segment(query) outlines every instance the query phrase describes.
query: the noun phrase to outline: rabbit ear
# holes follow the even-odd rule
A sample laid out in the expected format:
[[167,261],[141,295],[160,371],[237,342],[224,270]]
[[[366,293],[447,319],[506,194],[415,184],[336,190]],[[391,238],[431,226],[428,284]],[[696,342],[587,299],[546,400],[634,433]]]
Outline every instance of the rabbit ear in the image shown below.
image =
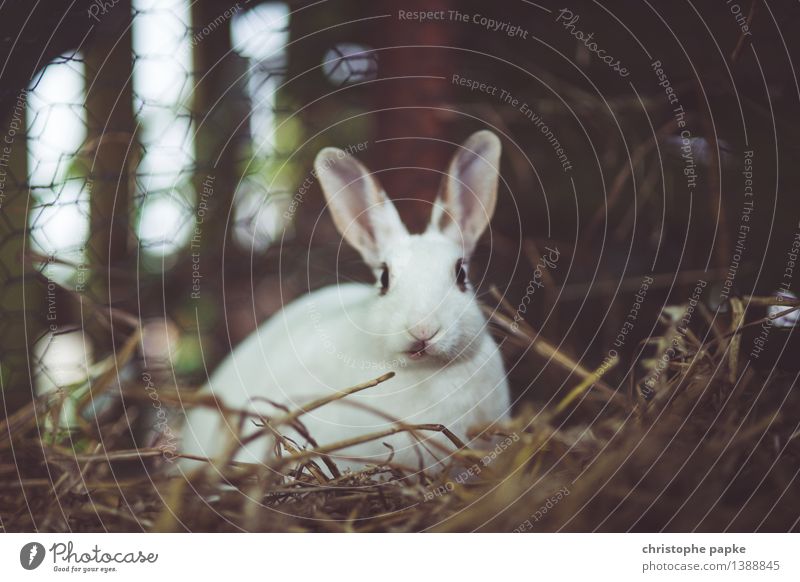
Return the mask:
[[475,133],[466,140],[452,158],[439,195],[433,207],[429,229],[437,229],[463,247],[464,256],[470,256],[478,240],[490,221],[495,209],[496,204],[501,144],[499,138],[491,131],[483,130]]
[[399,238],[408,237],[408,232],[403,224],[395,207],[389,199],[378,182],[359,161],[342,150],[335,148],[325,148],[317,154],[314,166],[332,215],[334,222],[342,236],[360,253],[367,264],[377,269],[383,261],[385,251]]

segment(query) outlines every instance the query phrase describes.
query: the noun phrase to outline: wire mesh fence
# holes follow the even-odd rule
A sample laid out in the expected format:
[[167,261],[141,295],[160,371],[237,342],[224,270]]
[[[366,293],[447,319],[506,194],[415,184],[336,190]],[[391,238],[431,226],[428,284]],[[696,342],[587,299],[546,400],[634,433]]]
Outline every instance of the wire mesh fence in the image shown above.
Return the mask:
[[[221,243],[227,241],[238,250],[262,253],[283,226],[281,203],[289,191],[288,179],[276,180],[272,172],[281,159],[276,143],[279,110],[275,93],[285,73],[288,10],[284,4],[271,4],[244,14],[239,3],[219,12],[217,5],[191,7],[189,2],[118,2],[112,7],[90,4],[86,16],[96,30],[90,41],[46,64],[18,97],[5,132],[9,153],[4,157],[3,216],[6,221],[3,286],[9,301],[3,304],[3,320],[13,341],[4,343],[4,369],[26,372],[6,381],[24,386],[41,371],[41,380],[51,387],[86,377],[90,361],[114,348],[106,332],[114,310],[133,314],[144,304],[138,315],[167,334],[176,332],[176,314],[184,297],[153,302],[160,283],[172,288],[171,276],[190,282],[205,274],[208,302],[200,312],[213,311],[214,261],[219,260]],[[198,371],[200,364],[196,354],[186,356],[184,371]],[[266,45],[252,42],[254,33],[267,39]],[[202,242],[205,269],[196,260]],[[239,35],[239,46],[234,50],[232,36]]]

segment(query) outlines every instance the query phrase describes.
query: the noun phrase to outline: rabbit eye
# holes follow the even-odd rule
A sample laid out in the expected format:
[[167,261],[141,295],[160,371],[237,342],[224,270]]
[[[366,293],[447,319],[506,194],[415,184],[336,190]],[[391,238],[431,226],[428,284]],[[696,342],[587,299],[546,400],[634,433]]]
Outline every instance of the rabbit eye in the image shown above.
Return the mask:
[[389,288],[389,269],[385,262],[382,266],[382,273],[380,278],[381,288],[381,292],[380,290],[381,295],[385,295]]
[[459,259],[456,263],[455,268],[456,281],[458,286],[461,291],[466,291],[467,287],[466,271],[464,265],[463,259]]

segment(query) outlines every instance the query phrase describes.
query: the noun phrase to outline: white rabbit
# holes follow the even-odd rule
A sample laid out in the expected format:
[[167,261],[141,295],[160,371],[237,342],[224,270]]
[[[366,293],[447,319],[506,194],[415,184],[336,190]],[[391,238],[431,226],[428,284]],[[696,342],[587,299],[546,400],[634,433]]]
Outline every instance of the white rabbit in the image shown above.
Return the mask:
[[[467,443],[467,427],[507,419],[511,400],[502,360],[466,275],[468,260],[495,209],[501,144],[497,136],[486,130],[473,134],[454,155],[425,233],[410,235],[375,177],[356,159],[338,148],[324,148],[317,156],[314,165],[334,221],[345,240],[357,250],[375,273],[376,285],[347,283],[320,289],[293,302],[260,327],[226,358],[204,388],[230,407],[254,409],[274,418],[284,413],[266,403],[266,398],[292,409],[394,370],[397,376],[381,384],[304,414],[300,419],[320,446],[390,428],[396,419],[408,424],[441,423]],[[434,441],[454,451],[452,443],[439,433],[419,432],[417,438],[401,433],[332,453],[333,460],[343,469],[389,460],[414,469],[439,470],[449,454],[430,442]],[[183,436],[183,453],[215,458],[231,440],[230,428],[216,410],[196,409],[189,413]],[[266,435],[240,449],[237,461],[263,463],[274,443]],[[286,433],[301,447],[310,448],[305,439],[288,429]],[[259,429],[249,425],[246,435]]]

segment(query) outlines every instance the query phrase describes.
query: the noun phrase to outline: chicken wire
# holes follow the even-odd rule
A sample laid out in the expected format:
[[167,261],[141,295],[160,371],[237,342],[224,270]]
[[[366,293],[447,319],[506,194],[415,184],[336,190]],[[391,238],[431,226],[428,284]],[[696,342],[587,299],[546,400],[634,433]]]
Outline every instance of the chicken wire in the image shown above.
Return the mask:
[[[233,252],[263,254],[287,225],[282,212],[292,179],[276,179],[274,170],[284,157],[276,137],[281,115],[276,96],[285,73],[285,53],[288,36],[288,8],[280,3],[265,4],[246,11],[236,3],[207,20],[185,0],[158,2],[133,1],[130,18],[122,18],[130,43],[130,69],[113,61],[114,52],[103,54],[103,41],[90,38],[79,49],[60,56],[43,66],[19,95],[4,135],[11,143],[1,162],[0,231],[0,333],[11,339],[0,347],[8,409],[16,408],[12,395],[33,385],[38,392],[91,379],[96,359],[110,352],[121,338],[107,336],[116,311],[138,317],[143,327],[142,358],[169,359],[180,338],[198,331],[181,302],[168,300],[142,308],[141,296],[166,287],[168,296],[191,289],[191,278],[175,281],[175,272],[192,266],[193,234],[203,215],[203,185],[220,173],[218,143],[198,153],[198,141],[217,134],[234,154],[227,160],[232,204],[221,217]],[[224,69],[222,99],[198,110],[198,81],[214,70]],[[224,62],[197,71],[198,53],[215,35],[230,36]],[[198,340],[176,358],[185,373],[199,372]],[[125,5],[121,3],[112,8],[92,5],[87,16],[101,26]],[[209,249],[203,258],[209,289],[216,285],[209,265],[219,261],[224,249]],[[92,107],[92,91],[102,107],[106,93],[122,103],[98,111]],[[103,164],[103,156],[124,163],[116,168]]]

